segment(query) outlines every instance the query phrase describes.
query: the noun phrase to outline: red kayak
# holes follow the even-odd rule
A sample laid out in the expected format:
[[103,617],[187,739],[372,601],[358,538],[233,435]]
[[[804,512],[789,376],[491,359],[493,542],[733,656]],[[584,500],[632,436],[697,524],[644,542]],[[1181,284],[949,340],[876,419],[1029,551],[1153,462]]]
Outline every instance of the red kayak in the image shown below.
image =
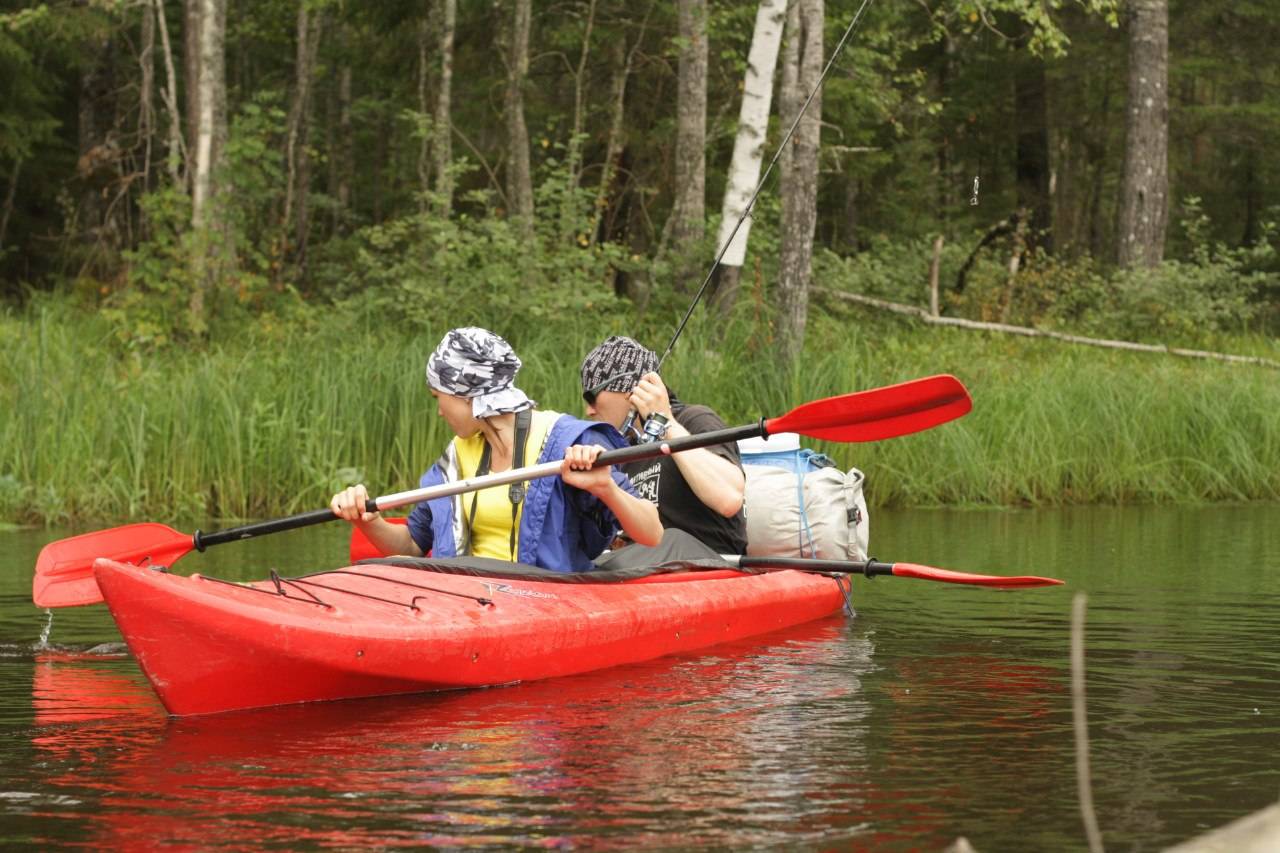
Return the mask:
[[749,573],[732,569],[690,567],[565,574],[483,560],[388,560],[304,576],[241,584],[194,575],[187,577],[101,558],[93,564],[97,583],[130,649],[170,715],[205,714],[282,704],[498,685],[568,675],[690,651],[803,623],[839,611],[850,588],[847,579],[796,571]]

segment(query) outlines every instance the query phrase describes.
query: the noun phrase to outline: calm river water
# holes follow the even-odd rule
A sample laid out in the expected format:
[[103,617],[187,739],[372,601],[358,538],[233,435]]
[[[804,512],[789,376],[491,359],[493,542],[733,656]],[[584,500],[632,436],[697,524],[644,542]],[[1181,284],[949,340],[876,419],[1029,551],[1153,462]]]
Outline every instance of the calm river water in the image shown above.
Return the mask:
[[[877,557],[978,572],[1058,575],[1068,586],[1006,593],[897,578],[855,581],[856,613],[707,652],[571,678],[484,691],[323,704],[191,719],[166,718],[102,606],[44,613],[30,603],[31,570],[41,545],[81,530],[0,532],[0,840],[14,846],[158,847],[249,850],[435,844],[476,847],[940,850],[961,835],[982,852],[1085,849],[1077,805],[1069,678],[1069,620],[1073,592],[1088,592],[1088,702],[1095,804],[1107,850],[1156,850],[1268,805],[1280,795],[1280,505],[1201,508],[1092,508],[1055,511],[874,513],[871,537]],[[331,525],[224,546],[184,558],[178,570],[245,579],[339,565],[345,552],[345,527]]]

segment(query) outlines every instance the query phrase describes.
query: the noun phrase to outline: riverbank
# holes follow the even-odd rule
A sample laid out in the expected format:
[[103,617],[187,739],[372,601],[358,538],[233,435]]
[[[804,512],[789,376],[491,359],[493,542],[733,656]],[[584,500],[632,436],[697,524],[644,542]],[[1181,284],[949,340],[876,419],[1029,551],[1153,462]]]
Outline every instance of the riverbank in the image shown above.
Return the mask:
[[[447,440],[422,381],[422,362],[445,329],[468,318],[442,315],[436,328],[397,324],[382,310],[307,309],[288,320],[272,314],[198,349],[121,347],[109,323],[55,298],[0,317],[0,520],[21,523],[267,517],[322,506],[336,487],[359,479],[381,493],[411,487]],[[794,365],[780,363],[766,324],[748,318],[724,331],[703,311],[686,330],[663,372],[685,399],[712,404],[733,424],[782,413],[806,400],[943,372],[956,374],[974,395],[974,411],[961,420],[919,435],[873,444],[825,447],[842,465],[857,465],[869,474],[868,499],[875,506],[983,506],[1280,500],[1280,376],[1266,368],[1184,361],[1147,353],[1106,352],[1059,343],[932,327],[873,311],[814,306],[804,356]],[[632,333],[661,350],[679,315],[653,310],[640,320],[601,311],[501,328],[525,361],[519,384],[546,407],[578,413],[577,365],[581,355],[608,333]]]

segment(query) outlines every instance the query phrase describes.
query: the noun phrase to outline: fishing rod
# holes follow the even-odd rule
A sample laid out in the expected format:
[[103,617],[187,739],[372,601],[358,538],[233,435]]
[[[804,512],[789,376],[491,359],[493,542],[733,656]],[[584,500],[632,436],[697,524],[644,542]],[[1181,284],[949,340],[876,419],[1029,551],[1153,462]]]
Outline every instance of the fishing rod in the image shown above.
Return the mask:
[[[863,0],[833,51],[814,88],[809,94],[777,148],[733,228],[718,251],[711,267],[685,313],[666,348],[658,360],[659,371],[674,347],[721,265],[722,260],[747,218],[751,216],[753,208],[780,156],[796,131],[801,120],[823,85],[838,58],[860,21],[871,0]],[[647,419],[643,428],[635,429],[636,411],[632,408],[623,422],[623,432],[630,430],[636,433],[641,441],[655,440],[661,432],[661,424],[651,430],[649,423],[653,416]]]

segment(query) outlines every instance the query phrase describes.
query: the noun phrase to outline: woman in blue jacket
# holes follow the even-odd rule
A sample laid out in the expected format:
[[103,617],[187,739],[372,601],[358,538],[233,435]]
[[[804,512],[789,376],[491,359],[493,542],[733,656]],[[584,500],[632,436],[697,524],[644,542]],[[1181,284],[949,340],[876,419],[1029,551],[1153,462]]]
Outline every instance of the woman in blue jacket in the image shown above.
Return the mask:
[[514,486],[499,486],[417,504],[405,525],[394,524],[364,509],[369,495],[362,483],[335,494],[330,504],[335,514],[355,524],[382,553],[442,557],[470,555],[508,560],[558,571],[586,571],[621,529],[631,540],[654,545],[661,539],[662,527],[654,505],[635,496],[626,477],[608,467],[590,468],[596,457],[605,450],[627,445],[614,428],[550,411],[541,411],[513,382],[521,362],[507,342],[488,330],[470,327],[451,330],[426,362],[427,383],[438,409],[455,436],[436,463],[420,478],[423,487],[555,460],[562,460],[561,474]]

